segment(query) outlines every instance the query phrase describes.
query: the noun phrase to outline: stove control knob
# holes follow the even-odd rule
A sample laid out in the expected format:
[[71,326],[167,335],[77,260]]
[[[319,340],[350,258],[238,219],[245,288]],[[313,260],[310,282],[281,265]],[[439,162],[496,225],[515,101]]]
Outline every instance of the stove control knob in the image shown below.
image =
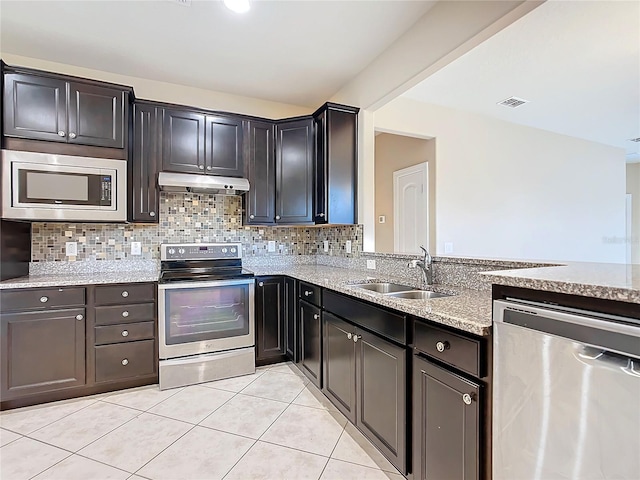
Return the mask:
[[185,249],[184,248],[180,248],[178,251],[179,254],[183,254],[185,253]]
[[227,248],[222,248],[222,253],[227,253]]
[[168,248],[168,252],[171,256],[172,255],[175,253],[175,249],[171,248],[169,250]]

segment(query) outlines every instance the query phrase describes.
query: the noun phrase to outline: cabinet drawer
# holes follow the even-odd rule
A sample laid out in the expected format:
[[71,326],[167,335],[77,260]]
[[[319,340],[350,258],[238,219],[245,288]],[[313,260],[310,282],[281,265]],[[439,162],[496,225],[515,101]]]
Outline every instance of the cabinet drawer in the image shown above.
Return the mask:
[[416,349],[424,353],[477,377],[481,376],[480,359],[480,342],[436,327],[431,326],[416,320],[414,326],[414,343]]
[[38,309],[55,307],[85,306],[85,288],[81,287],[71,287],[69,288],[26,289],[6,290],[0,290],[0,307],[3,312],[8,311]]
[[96,315],[95,323],[98,325],[104,325],[126,323],[132,322],[151,321],[155,320],[156,316],[156,303],[147,303],[145,304],[140,304],[120,305],[104,307],[95,307]]
[[325,290],[323,306],[325,310],[329,311],[357,325],[400,343],[406,345],[407,341],[406,328],[406,319],[404,315],[397,314],[344,295]]
[[155,301],[155,284],[151,283],[142,283],[138,284],[125,284],[119,285],[97,286],[95,290],[95,305],[101,305],[122,304],[148,302]]
[[138,323],[134,323],[115,325],[103,326],[95,327],[95,344],[98,345],[145,340],[154,338],[154,322],[142,322]]
[[102,382],[122,379],[145,375],[153,375],[156,371],[155,346],[154,340],[145,340],[136,342],[99,346],[95,347],[95,377],[96,382]]
[[310,303],[318,306],[322,306],[321,287],[302,282],[299,282],[299,297]]

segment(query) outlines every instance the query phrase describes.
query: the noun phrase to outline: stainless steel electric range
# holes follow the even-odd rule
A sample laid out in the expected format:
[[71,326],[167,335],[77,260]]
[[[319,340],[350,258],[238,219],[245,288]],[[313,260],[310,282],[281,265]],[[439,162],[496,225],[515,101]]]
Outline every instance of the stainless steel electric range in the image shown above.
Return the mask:
[[160,390],[211,381],[255,372],[254,274],[242,268],[242,245],[237,243],[161,244],[161,271],[159,283],[158,313],[159,329],[159,376]]

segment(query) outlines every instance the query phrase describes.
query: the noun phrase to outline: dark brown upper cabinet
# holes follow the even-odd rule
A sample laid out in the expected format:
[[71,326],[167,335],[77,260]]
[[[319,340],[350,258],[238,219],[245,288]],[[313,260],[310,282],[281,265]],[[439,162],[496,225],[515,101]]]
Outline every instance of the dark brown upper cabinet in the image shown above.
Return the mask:
[[219,115],[209,115],[205,113],[186,109],[172,108],[163,108],[162,138],[162,162],[164,171],[187,173],[199,173],[232,177],[244,177],[244,168],[243,119],[239,117]]
[[168,171],[186,173],[205,173],[205,115],[187,110],[177,110],[165,108],[162,115],[162,156],[163,170]]
[[159,134],[161,109],[154,105],[138,101],[134,106],[133,115],[133,144],[132,155],[129,161],[129,184],[128,195],[129,222],[136,222],[157,223],[159,216],[159,200],[160,194],[157,183],[157,175],[161,167]]
[[117,86],[89,81],[85,82],[55,74],[47,75],[43,72],[29,73],[15,72],[8,70],[4,76],[3,117],[4,121],[3,132],[4,136],[33,140],[42,140],[61,143],[121,149],[125,148],[129,97],[132,90]]
[[249,146],[247,173],[250,186],[250,190],[244,196],[245,224],[270,225],[275,224],[275,208],[276,204],[275,183],[276,178],[275,165],[275,126],[272,122],[250,121],[248,130]]
[[332,223],[337,224],[356,224],[356,177],[357,155],[357,120],[358,108],[328,103],[314,113],[314,138],[316,150],[315,161],[314,198],[314,210],[313,219],[316,224]]
[[305,118],[289,121],[284,121],[276,124],[276,200],[275,223],[280,224],[306,224],[313,223],[313,168],[314,164],[313,123],[313,118]]

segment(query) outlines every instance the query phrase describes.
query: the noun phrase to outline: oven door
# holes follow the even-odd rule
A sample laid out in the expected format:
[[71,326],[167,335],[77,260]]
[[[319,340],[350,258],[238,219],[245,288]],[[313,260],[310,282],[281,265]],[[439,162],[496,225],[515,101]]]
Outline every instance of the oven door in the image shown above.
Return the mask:
[[160,343],[159,348],[160,359],[166,359],[254,346],[255,342],[254,335],[254,278],[203,282],[184,282],[164,284],[159,284],[158,313]]

